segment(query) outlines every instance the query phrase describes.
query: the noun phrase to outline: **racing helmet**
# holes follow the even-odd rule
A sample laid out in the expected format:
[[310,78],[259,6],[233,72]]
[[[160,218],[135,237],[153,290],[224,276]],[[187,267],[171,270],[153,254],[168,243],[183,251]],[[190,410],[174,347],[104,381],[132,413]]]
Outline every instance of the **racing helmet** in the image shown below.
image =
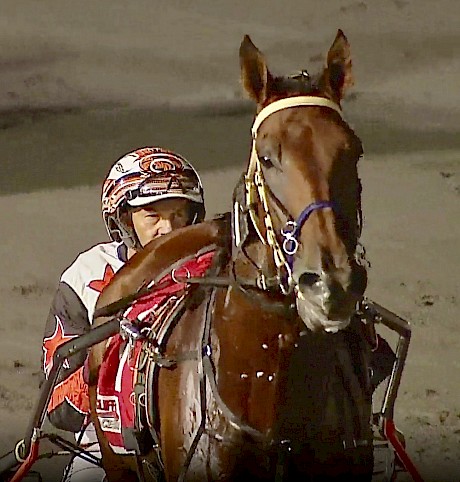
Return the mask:
[[123,241],[128,247],[139,248],[139,242],[128,213],[130,207],[138,207],[150,204],[160,200],[171,198],[184,198],[191,201],[190,224],[202,221],[205,216],[204,196],[202,183],[198,174],[191,164],[184,158],[177,153],[158,147],[145,147],[126,154],[115,163],[110,170],[103,184],[101,198],[103,219],[110,238],[114,241]]

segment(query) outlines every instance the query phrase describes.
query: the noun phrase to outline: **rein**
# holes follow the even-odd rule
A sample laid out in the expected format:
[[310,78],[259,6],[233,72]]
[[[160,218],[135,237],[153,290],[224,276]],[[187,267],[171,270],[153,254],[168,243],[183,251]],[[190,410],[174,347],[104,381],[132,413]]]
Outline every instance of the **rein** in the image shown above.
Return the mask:
[[[232,427],[238,431],[248,435],[257,442],[262,442],[267,439],[261,432],[247,424],[230,409],[220,395],[214,364],[212,357],[213,353],[211,335],[211,331],[217,291],[222,287],[230,288],[236,284],[229,277],[219,277],[220,265],[214,269],[214,275],[208,278],[172,277],[175,282],[187,283],[204,285],[208,294],[206,303],[203,308],[202,321],[201,341],[199,350],[192,350],[172,355],[166,356],[156,349],[144,349],[148,357],[160,368],[167,368],[176,367],[179,363],[189,360],[197,360],[201,366],[199,382],[199,400],[201,417],[200,422],[194,433],[178,478],[178,482],[184,482],[201,438],[205,434],[223,443],[225,438],[211,427],[206,426],[208,419],[207,414],[208,406],[207,385],[219,409]],[[174,319],[181,316],[188,307],[185,306],[173,315]],[[172,319],[164,334],[174,322]],[[163,344],[162,337],[159,345]]]
[[[334,110],[343,118],[342,111],[337,104],[326,98],[311,96],[296,96],[278,100],[263,108],[256,117],[251,130],[252,134],[252,145],[250,159],[247,171],[244,176],[244,182],[245,188],[243,209],[248,213],[252,224],[262,243],[271,246],[275,265],[279,274],[274,278],[269,278],[263,275],[253,282],[239,280],[236,276],[224,278],[206,276],[202,278],[190,278],[179,280],[184,282],[223,287],[235,285],[241,289],[254,288],[265,290],[278,287],[284,295],[291,294],[294,283],[292,276],[293,259],[299,245],[298,237],[303,226],[313,212],[320,209],[336,209],[331,201],[316,201],[307,206],[299,216],[297,220],[293,219],[272,192],[264,180],[260,162],[256,148],[257,132],[264,120],[274,113],[291,107],[324,107]],[[144,286],[137,292],[96,310],[94,317],[114,315],[137,299],[161,287],[156,285],[150,287]],[[289,219],[281,231],[281,235],[284,239],[280,246],[273,225],[272,217],[270,213],[267,194],[275,199],[278,206]],[[255,208],[260,202],[264,211],[264,222],[266,229],[266,238],[259,228],[257,215]],[[234,237],[238,248],[244,243],[246,237],[241,235],[239,226],[234,227]],[[239,208],[238,203],[234,203],[234,217]],[[285,275],[280,274],[284,271]]]
[[[324,107],[334,110],[343,118],[342,111],[337,104],[326,98],[311,96],[296,96],[278,100],[263,108],[256,117],[251,130],[252,134],[252,143],[251,154],[248,168],[244,177],[245,187],[245,202],[253,227],[263,244],[267,244],[272,248],[274,262],[278,272],[279,286],[283,294],[289,294],[292,290],[295,283],[292,277],[293,258],[299,246],[298,237],[303,226],[313,212],[321,209],[336,208],[331,201],[323,200],[313,202],[304,208],[296,221],[288,213],[288,220],[281,231],[281,235],[284,239],[281,246],[277,238],[269,208],[267,193],[274,197],[265,181],[256,147],[256,143],[258,131],[264,120],[274,113],[288,108],[305,106]],[[258,224],[258,217],[254,207],[260,204],[265,214],[263,219],[266,230],[266,236],[262,234]],[[281,211],[286,212],[283,205]],[[275,196],[275,201],[280,204]],[[285,274],[281,275],[284,270]]]

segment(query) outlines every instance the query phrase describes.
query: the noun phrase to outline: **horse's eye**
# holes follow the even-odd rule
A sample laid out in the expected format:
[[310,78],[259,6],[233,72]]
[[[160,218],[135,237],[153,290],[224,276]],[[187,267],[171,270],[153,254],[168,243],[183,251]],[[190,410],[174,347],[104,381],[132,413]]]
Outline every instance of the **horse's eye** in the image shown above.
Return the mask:
[[269,157],[265,156],[261,156],[260,155],[259,160],[265,167],[269,168],[273,167],[273,163]]

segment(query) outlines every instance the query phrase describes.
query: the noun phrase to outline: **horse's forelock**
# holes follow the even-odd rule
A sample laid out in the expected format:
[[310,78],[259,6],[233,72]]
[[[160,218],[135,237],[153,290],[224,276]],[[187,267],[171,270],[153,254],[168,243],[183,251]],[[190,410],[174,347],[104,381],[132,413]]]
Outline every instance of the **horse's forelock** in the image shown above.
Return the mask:
[[284,97],[310,95],[317,95],[321,93],[319,85],[319,76],[310,76],[303,71],[298,74],[294,74],[293,76],[283,76],[275,77],[271,86],[272,90],[271,95],[278,97]]

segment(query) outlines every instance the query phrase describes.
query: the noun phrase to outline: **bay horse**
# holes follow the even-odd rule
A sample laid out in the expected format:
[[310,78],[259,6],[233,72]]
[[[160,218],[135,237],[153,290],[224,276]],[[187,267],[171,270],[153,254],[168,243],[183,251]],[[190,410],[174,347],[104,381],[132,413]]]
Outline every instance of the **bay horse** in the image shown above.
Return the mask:
[[[371,391],[368,375],[368,352],[353,312],[367,285],[366,270],[359,253],[361,225],[361,186],[356,165],[363,151],[360,140],[343,118],[340,103],[353,81],[349,42],[340,29],[328,53],[325,68],[313,78],[304,71],[293,77],[274,77],[268,68],[264,56],[246,35],[240,46],[241,79],[246,92],[255,103],[257,113],[252,130],[253,144],[247,167],[235,189],[232,214],[187,227],[152,241],[117,273],[98,299],[97,312],[118,300],[134,294],[182,260],[208,245],[216,251],[212,267],[202,280],[184,280],[193,287],[190,303],[179,313],[159,347],[160,360],[173,361],[155,371],[145,392],[155,403],[151,431],[160,448],[163,478],[167,481],[307,480],[372,479],[373,453],[371,422]],[[95,387],[91,387],[93,419],[98,430],[108,481],[129,480],[128,474],[148,480],[148,471],[138,469],[148,456],[118,456],[108,449],[95,414]],[[92,349],[90,363],[93,381],[103,356],[104,346]],[[102,324],[108,318],[98,317],[94,324]]]

